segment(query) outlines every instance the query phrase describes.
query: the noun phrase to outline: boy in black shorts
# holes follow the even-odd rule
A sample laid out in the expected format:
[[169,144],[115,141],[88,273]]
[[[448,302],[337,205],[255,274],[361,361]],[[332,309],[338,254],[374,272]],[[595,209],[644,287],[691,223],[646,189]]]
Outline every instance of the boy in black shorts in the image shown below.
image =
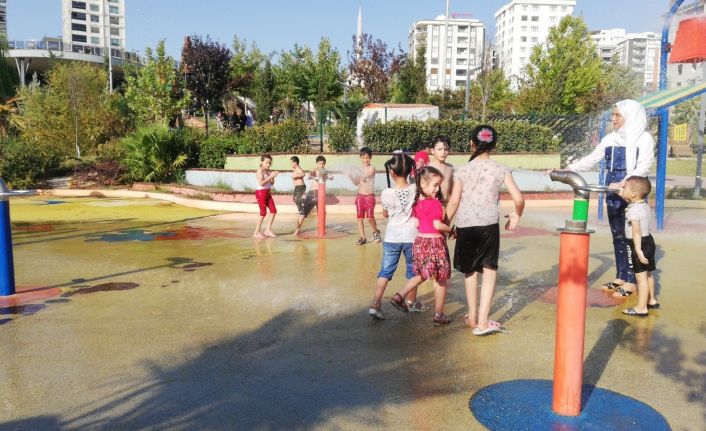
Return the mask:
[[650,227],[651,211],[645,199],[651,191],[651,183],[647,177],[631,176],[622,183],[618,195],[628,203],[625,214],[625,233],[628,240],[628,261],[632,266],[635,275],[638,294],[637,304],[631,308],[624,309],[622,313],[628,315],[642,317],[648,316],[648,309],[656,309],[660,306],[655,297],[654,279],[652,273],[656,269],[655,262],[655,242],[650,233]]

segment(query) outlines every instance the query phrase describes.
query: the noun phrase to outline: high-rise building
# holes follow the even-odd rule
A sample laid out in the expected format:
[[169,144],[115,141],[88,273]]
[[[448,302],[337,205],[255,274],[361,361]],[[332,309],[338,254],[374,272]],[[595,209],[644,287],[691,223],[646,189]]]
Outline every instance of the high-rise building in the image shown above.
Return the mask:
[[0,36],[4,37],[6,40],[7,36],[7,19],[6,4],[6,0],[0,0]]
[[427,89],[430,91],[461,88],[465,87],[467,74],[473,77],[479,73],[483,61],[485,37],[485,25],[478,20],[460,16],[450,16],[447,23],[445,15],[440,15],[434,20],[424,20],[413,23],[409,32],[409,52],[416,56],[420,47],[425,47],[426,76]]
[[591,37],[596,45],[597,53],[604,63],[610,63],[615,54],[615,50],[619,43],[625,40],[626,34],[626,29],[615,28],[613,29],[608,29],[596,30],[591,32]]
[[73,52],[82,52],[105,55],[105,50],[109,45],[113,57],[121,57],[125,47],[125,0],[62,0],[62,16],[63,38],[66,46],[70,45]]
[[643,33],[630,33],[626,34],[624,40],[618,43],[613,53],[617,57],[620,64],[630,67],[633,71],[643,77],[643,87],[645,92],[651,92],[657,90],[659,81],[660,37],[657,33],[647,32]]
[[497,50],[499,59],[498,64],[507,77],[523,78],[523,69],[529,60],[533,47],[546,41],[550,29],[558,24],[563,17],[572,14],[576,4],[576,0],[513,0],[501,8],[494,15],[496,23],[495,33]]

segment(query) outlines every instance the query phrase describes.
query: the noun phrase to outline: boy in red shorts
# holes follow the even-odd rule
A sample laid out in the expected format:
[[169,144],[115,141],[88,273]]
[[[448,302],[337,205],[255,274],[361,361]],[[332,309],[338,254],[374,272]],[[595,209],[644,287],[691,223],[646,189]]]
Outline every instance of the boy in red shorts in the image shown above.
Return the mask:
[[[260,216],[257,222],[253,237],[259,239],[263,239],[267,237],[277,237],[272,231],[272,226],[277,210],[270,190],[274,182],[275,178],[280,172],[270,170],[272,158],[268,153],[261,156],[261,162],[260,166],[256,172],[256,179],[257,183],[256,192],[256,197],[260,211]],[[270,218],[264,232],[259,231],[266,216],[268,208],[270,213]]]
[[358,245],[363,245],[367,242],[364,227],[364,219],[367,219],[373,232],[373,240],[377,243],[381,243],[381,236],[374,218],[374,211],[376,202],[374,186],[375,174],[375,168],[371,166],[372,152],[367,146],[360,149],[360,156],[362,167],[355,175],[349,175],[350,179],[357,187],[357,194],[355,203],[357,212],[357,220],[359,235]]

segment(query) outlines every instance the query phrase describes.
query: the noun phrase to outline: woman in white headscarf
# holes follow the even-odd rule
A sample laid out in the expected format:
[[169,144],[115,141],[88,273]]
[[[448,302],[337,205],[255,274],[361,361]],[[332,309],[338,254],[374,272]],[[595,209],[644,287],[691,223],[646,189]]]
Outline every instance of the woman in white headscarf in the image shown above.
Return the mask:
[[[646,131],[647,119],[645,109],[639,102],[632,100],[622,100],[615,105],[612,115],[613,132],[604,137],[591,154],[569,165],[567,169],[575,172],[590,171],[600,160],[605,160],[605,183],[611,188],[617,188],[624,179],[631,176],[647,176],[653,164],[655,143],[651,135]],[[613,238],[617,272],[615,279],[604,284],[603,289],[614,290],[613,296],[618,297],[630,296],[635,290],[635,277],[627,255],[627,243],[624,230],[626,202],[615,193],[608,193],[606,197],[607,214]]]

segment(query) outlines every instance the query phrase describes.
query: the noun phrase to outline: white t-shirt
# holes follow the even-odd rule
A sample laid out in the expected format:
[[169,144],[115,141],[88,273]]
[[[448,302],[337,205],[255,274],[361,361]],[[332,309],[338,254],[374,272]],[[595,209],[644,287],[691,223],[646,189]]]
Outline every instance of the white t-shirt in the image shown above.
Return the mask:
[[384,210],[388,211],[388,221],[384,239],[384,242],[393,243],[413,243],[417,234],[417,229],[412,212],[412,208],[416,191],[416,185],[410,185],[405,188],[388,188],[382,191],[381,196],[381,204]]
[[633,238],[632,229],[632,220],[638,220],[640,224],[641,237],[645,237],[650,235],[650,225],[651,213],[649,205],[645,202],[631,203],[626,209],[625,216],[625,230],[626,238],[631,239]]

